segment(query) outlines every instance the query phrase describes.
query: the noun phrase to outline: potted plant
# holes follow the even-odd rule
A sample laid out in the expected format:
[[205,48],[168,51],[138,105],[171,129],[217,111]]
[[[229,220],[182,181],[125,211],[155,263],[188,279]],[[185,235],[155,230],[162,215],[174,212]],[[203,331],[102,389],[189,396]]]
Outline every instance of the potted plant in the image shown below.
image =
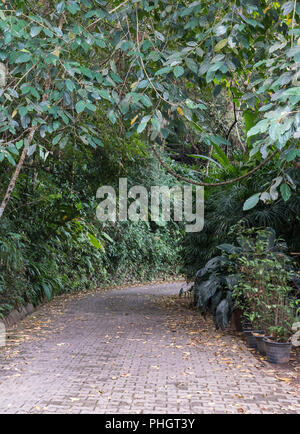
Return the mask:
[[297,301],[297,297],[293,297],[293,289],[291,285],[294,275],[293,265],[291,259],[283,253],[285,245],[275,238],[275,233],[272,229],[268,228],[264,230],[256,231],[251,229],[245,232],[242,237],[244,246],[242,255],[239,255],[236,259],[240,272],[240,277],[233,293],[233,298],[245,312],[245,316],[253,323],[253,330],[247,332],[246,338],[249,346],[258,349],[262,354],[266,354],[267,360],[273,363],[282,363],[288,360],[291,346],[289,340]]
[[[194,305],[205,316],[209,311],[212,315],[217,329],[226,327],[233,313],[238,311],[242,312],[242,328],[245,336],[249,336],[249,344],[254,347],[258,344],[264,354],[262,333],[266,332],[265,336],[270,336],[267,327],[274,324],[269,316],[271,303],[277,303],[270,288],[269,292],[265,290],[268,285],[277,281],[277,275],[280,271],[277,266],[286,257],[283,252],[286,246],[281,241],[276,239],[275,232],[272,228],[256,229],[246,229],[237,224],[231,230],[238,235],[236,240],[238,245],[224,244],[217,247],[222,251],[222,255],[212,258],[196,273],[195,280],[192,290]],[[294,275],[291,265],[287,264],[291,269],[286,279],[286,283],[290,284],[289,279]]]
[[273,292],[272,297],[273,301],[270,305],[269,312],[267,319],[269,323],[267,330],[270,334],[270,336],[263,339],[265,345],[267,361],[271,363],[286,363],[289,361],[292,344],[293,331],[294,327],[294,317],[295,307],[299,300],[295,300],[290,296],[291,288],[285,284],[285,273],[283,269],[282,272],[278,277],[278,282],[269,287]]

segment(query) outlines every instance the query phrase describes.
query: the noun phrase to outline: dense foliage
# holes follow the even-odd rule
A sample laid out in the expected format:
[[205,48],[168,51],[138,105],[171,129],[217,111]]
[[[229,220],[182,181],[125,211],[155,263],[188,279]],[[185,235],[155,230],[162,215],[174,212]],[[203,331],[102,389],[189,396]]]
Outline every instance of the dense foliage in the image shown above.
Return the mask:
[[[299,111],[300,7],[297,1],[227,0],[222,2],[149,0],[41,0],[37,2],[21,0],[2,0],[0,7],[0,198],[0,301],[2,312],[13,306],[71,289],[80,289],[106,282],[153,278],[161,273],[176,274],[180,270],[183,230],[176,222],[117,222],[115,226],[100,224],[95,218],[97,188],[101,185],[117,186],[119,177],[126,176],[131,184],[173,186],[178,180],[207,186],[205,193],[206,202],[205,227],[201,233],[187,236],[184,243],[184,271],[189,277],[215,255],[217,244],[234,241],[230,228],[242,219],[248,227],[272,226],[280,236],[284,236],[290,250],[299,251],[299,159],[300,115]],[[154,163],[150,148],[159,161]],[[164,169],[176,177],[166,175]]]
[[[129,184],[136,185],[143,179],[143,184],[147,185],[163,183],[172,186],[173,178],[165,175],[154,160],[145,156],[128,161],[125,155],[123,162],[127,160],[127,171],[120,170],[119,161],[115,161],[110,149],[92,153],[86,166],[87,175],[81,161],[74,165],[72,174],[68,160],[61,159],[59,165],[53,157],[48,157],[46,171],[35,161],[36,169],[30,166],[21,176],[10,203],[10,209],[2,219],[0,230],[0,313],[7,313],[11,308],[29,302],[36,304],[46,297],[50,299],[53,295],[70,291],[79,291],[95,288],[101,285],[121,284],[176,276],[179,272],[181,247],[183,232],[178,223],[172,221],[167,224],[151,222],[131,222],[101,223],[95,218],[98,201],[94,195],[99,183],[105,183],[111,175],[111,170],[127,176]],[[108,173],[102,172],[99,176],[99,167],[109,167]],[[136,140],[135,146],[143,146]],[[120,158],[120,154],[116,152],[115,157]],[[95,182],[95,191],[91,183]]]
[[[183,270],[189,279],[193,278],[197,270],[201,267],[212,257],[218,254],[217,246],[223,242],[235,242],[235,233],[229,230],[240,221],[247,227],[272,227],[280,236],[284,237],[290,252],[300,252],[300,197],[299,193],[300,185],[300,169],[292,167],[286,171],[287,176],[291,176],[296,187],[287,201],[280,197],[270,203],[261,202],[255,207],[247,211],[243,211],[243,202],[255,191],[264,188],[279,170],[278,164],[270,163],[259,174],[249,180],[218,188],[206,189],[205,206],[205,218],[204,229],[200,232],[187,234],[184,243],[184,263]],[[223,174],[218,171],[215,175],[222,179]]]
[[225,243],[217,247],[222,254],[211,259],[196,274],[195,282],[192,288],[195,306],[204,314],[210,311],[213,315],[216,328],[224,329],[228,324],[234,309],[240,309],[245,317],[257,328],[284,339],[290,336],[296,313],[297,306],[300,302],[300,280],[297,274],[292,260],[286,255],[287,247],[285,243],[276,239],[275,231],[271,228],[259,229],[244,229],[237,225],[232,228],[236,239],[236,245]]

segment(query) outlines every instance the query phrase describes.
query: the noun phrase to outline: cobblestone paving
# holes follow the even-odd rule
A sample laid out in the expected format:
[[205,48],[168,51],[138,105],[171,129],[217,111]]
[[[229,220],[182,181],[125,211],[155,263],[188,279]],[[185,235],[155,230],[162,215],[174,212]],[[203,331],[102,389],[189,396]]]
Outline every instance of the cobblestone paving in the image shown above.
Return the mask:
[[0,349],[0,413],[161,413],[165,414],[206,413],[300,413],[300,398],[297,390],[270,375],[272,368],[261,364],[247,349],[240,338],[230,334],[218,333],[195,313],[188,313],[199,321],[199,331],[193,331],[187,324],[189,317],[174,306],[167,307],[159,302],[159,297],[164,300],[168,294],[176,294],[183,283],[178,282],[97,292],[71,297],[59,297],[52,302],[43,306],[9,331],[8,347]]

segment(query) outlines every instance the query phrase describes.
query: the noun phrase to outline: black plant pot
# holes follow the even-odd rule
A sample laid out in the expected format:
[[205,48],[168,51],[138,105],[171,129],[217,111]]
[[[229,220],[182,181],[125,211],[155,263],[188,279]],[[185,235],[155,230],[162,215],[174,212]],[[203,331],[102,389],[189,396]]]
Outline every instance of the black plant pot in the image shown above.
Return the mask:
[[242,329],[245,330],[251,330],[253,329],[252,325],[248,320],[247,322],[246,320],[242,322]]
[[265,337],[263,339],[265,346],[267,362],[278,364],[284,363],[288,363],[288,362],[290,358],[290,353],[292,344],[291,342],[287,342],[283,343],[273,341]]
[[252,330],[251,332],[246,334],[246,336],[247,342],[249,347],[253,348],[257,348],[257,345],[256,336],[253,335],[253,333],[264,334],[264,331],[262,330]]
[[[265,356],[266,354],[265,343],[263,339],[266,337],[263,332],[262,334],[258,335],[255,336],[256,339],[257,349],[260,353],[261,355]],[[269,336],[266,338],[270,338]]]

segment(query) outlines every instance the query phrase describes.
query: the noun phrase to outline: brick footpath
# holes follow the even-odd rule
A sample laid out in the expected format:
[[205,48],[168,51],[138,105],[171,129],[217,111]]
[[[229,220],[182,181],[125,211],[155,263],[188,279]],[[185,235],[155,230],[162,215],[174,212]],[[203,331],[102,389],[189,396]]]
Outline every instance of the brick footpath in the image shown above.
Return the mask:
[[178,324],[178,308],[156,302],[161,297],[177,293],[183,284],[178,282],[96,292],[72,297],[58,297],[9,330],[8,347],[0,349],[0,413],[172,413],[300,413],[300,398],[298,390],[270,375],[273,366],[264,366],[251,353],[239,338],[227,333],[218,333],[199,317],[199,332],[192,331],[185,320],[190,314],[183,313]]

